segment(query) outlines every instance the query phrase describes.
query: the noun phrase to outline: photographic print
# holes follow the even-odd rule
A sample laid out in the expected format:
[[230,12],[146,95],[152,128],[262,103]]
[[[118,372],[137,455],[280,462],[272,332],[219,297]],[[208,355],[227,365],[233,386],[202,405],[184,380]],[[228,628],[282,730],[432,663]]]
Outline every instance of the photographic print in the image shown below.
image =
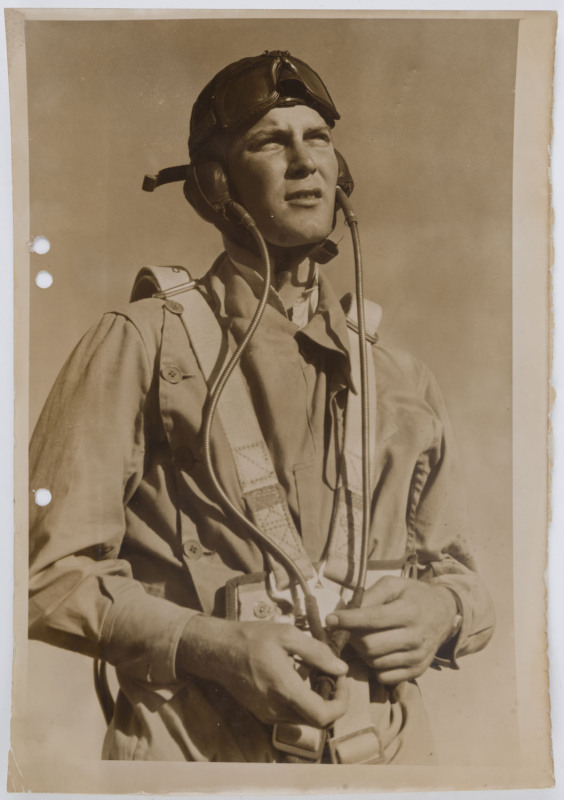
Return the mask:
[[548,176],[556,15],[549,12],[122,12],[31,10],[7,11],[14,174],[17,389],[15,668],[11,777],[13,790],[89,792],[360,791],[542,787],[552,785],[545,617],[550,209]]

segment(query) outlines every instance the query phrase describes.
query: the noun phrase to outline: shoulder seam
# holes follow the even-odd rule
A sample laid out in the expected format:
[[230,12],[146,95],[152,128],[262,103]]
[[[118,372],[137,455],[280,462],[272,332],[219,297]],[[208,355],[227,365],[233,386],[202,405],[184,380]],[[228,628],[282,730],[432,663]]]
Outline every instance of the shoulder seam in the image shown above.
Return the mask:
[[[132,315],[128,314],[126,308],[118,308],[104,313],[104,316],[120,316],[125,318],[135,330],[143,346],[148,370],[149,374],[152,374],[152,370],[153,368],[146,340],[141,329]],[[162,331],[159,335],[160,340],[162,337]],[[162,300],[160,303],[162,309]]]

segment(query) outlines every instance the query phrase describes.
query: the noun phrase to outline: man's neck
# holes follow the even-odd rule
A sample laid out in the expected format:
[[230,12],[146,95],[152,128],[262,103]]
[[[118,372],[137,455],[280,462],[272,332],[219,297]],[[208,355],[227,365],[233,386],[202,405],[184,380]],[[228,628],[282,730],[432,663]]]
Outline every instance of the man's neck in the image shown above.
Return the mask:
[[[311,285],[315,275],[315,263],[309,257],[312,247],[311,245],[293,248],[282,248],[272,245],[268,245],[273,274],[272,283],[286,309],[291,308],[307,288]],[[259,256],[226,240],[226,248],[229,254],[237,261],[250,267],[263,277],[264,271],[264,266]]]

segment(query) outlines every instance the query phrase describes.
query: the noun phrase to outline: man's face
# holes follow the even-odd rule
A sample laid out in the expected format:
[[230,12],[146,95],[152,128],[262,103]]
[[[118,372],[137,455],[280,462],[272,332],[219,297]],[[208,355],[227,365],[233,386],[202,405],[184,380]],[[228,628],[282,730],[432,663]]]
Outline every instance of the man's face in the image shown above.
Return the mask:
[[313,109],[306,106],[299,106],[273,108],[232,144],[228,158],[228,168],[230,179],[242,204],[252,216],[263,236],[269,243],[283,247],[290,247],[318,243],[327,237],[332,228],[338,167],[329,129],[323,118]]

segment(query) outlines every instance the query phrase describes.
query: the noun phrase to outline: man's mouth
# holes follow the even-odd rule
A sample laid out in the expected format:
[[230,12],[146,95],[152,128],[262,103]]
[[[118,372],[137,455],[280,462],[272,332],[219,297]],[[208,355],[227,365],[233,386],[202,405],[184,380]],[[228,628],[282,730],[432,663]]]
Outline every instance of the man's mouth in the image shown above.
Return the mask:
[[322,197],[322,190],[318,188],[316,189],[304,189],[288,192],[285,196],[285,201],[292,205],[306,208],[316,206]]
[[318,189],[305,189],[297,190],[292,192],[288,192],[285,197],[286,200],[316,199],[320,199],[322,197],[322,193],[321,189],[317,188]]

